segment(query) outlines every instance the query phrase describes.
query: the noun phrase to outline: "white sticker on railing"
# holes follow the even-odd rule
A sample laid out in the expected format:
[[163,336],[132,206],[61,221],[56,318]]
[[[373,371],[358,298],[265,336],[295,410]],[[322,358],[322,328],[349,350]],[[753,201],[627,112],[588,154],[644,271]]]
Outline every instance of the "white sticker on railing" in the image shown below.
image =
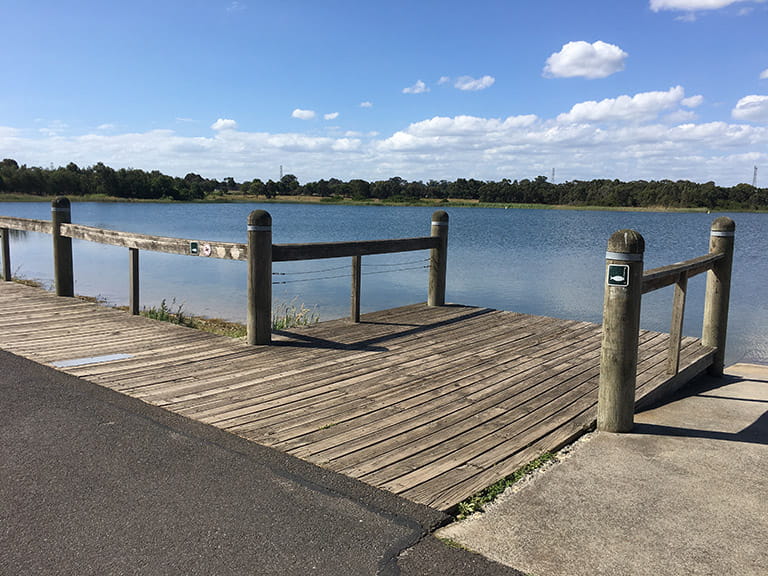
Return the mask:
[[107,355],[83,358],[75,359],[53,362],[52,365],[58,368],[64,368],[81,366],[85,365],[103,363],[118,360],[128,359],[134,356],[130,354],[110,354],[112,355]]

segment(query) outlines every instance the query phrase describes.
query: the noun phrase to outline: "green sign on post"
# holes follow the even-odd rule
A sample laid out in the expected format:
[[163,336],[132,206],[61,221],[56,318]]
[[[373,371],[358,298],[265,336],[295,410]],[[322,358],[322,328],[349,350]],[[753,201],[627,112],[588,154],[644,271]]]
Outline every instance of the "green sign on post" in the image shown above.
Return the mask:
[[194,241],[190,242],[190,254],[193,255],[198,255],[199,253],[199,246],[198,242]]
[[629,285],[629,265],[609,265],[607,277],[607,286],[616,286],[625,287]]

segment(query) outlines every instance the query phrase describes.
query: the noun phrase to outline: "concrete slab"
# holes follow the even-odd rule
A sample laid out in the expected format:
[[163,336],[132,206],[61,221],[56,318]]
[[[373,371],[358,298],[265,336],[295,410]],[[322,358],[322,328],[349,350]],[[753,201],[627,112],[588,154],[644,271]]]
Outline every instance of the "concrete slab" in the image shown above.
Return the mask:
[[534,575],[679,575],[768,575],[768,366],[740,364],[730,367],[722,379],[704,377],[667,404],[636,415],[636,427],[631,434],[596,433],[574,446],[567,458],[514,490],[509,490],[485,512],[442,529],[437,534],[460,543],[495,560]]

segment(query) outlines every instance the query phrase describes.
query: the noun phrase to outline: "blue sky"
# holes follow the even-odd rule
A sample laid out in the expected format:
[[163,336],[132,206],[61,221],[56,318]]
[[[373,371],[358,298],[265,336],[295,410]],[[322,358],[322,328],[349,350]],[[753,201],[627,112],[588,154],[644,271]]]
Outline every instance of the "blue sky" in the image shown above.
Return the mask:
[[599,0],[475,1],[219,0],[134,0],[127,2],[36,0],[0,0],[0,64],[4,72],[0,93],[0,155],[29,165],[104,164],[162,171],[179,177],[191,171],[212,178],[278,179],[280,166],[303,182],[324,178],[407,179],[520,179],[556,173],[556,181],[599,178],[713,180],[722,186],[752,181],[754,165],[759,167],[758,185],[768,186],[768,3],[764,0]]

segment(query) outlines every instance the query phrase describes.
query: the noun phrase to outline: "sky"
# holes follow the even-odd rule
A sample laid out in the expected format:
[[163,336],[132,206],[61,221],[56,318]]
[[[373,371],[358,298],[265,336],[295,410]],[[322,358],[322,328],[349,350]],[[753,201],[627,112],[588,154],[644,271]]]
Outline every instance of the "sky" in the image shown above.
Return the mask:
[[211,178],[278,180],[282,169],[304,183],[325,178],[380,180],[398,176],[407,180],[520,179],[543,175],[557,182],[595,178],[712,181],[725,186],[752,182],[756,166],[758,186],[768,186],[768,0],[385,0],[132,0],[126,3],[89,0],[0,0],[0,70],[0,155],[30,166],[55,167],[74,162],[83,168],[101,162],[116,168],[137,168],[179,176],[192,172]]

